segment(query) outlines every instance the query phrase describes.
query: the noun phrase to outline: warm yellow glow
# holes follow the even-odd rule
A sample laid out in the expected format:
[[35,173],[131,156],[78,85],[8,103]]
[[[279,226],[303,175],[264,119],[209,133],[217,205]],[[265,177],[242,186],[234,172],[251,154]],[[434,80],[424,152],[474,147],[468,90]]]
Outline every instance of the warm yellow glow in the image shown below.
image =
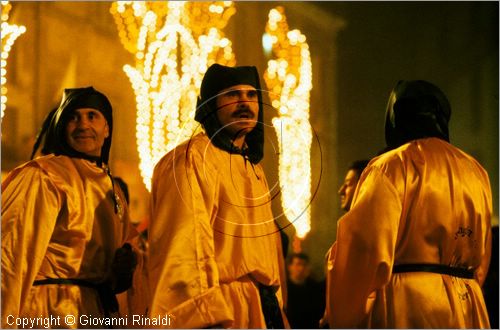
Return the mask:
[[225,37],[221,31],[235,12],[234,5],[229,1],[201,2],[185,2],[175,1],[165,2],[117,1],[112,4],[111,11],[117,25],[120,39],[125,48],[135,56],[135,65],[125,65],[124,70],[128,76],[136,95],[137,111],[136,136],[140,162],[141,175],[148,190],[150,190],[152,173],[155,165],[162,156],[192,135],[197,125],[194,121],[194,113],[196,109],[196,100],[204,73],[211,64],[218,63],[225,65],[235,65],[235,60],[231,41]]
[[1,76],[1,86],[2,84],[1,93],[1,118],[3,118],[6,107],[7,99],[7,88],[5,85],[7,80],[6,77],[7,70],[6,69],[8,56],[14,42],[18,37],[26,31],[25,26],[9,24],[7,21],[9,17],[9,13],[12,7],[9,1],[1,1],[1,43],[2,47],[1,52],[1,68],[0,72]]
[[269,91],[272,106],[278,110],[280,116],[271,119],[280,143],[279,176],[284,214],[293,224],[296,230],[296,235],[300,238],[304,238],[310,230],[310,210],[309,205],[311,198],[311,176],[310,153],[312,141],[312,131],[309,121],[309,100],[312,87],[312,73],[310,53],[306,38],[299,30],[289,30],[283,7],[278,7],[269,11],[269,19],[265,29],[272,41],[272,48],[275,59],[270,60],[264,76]]

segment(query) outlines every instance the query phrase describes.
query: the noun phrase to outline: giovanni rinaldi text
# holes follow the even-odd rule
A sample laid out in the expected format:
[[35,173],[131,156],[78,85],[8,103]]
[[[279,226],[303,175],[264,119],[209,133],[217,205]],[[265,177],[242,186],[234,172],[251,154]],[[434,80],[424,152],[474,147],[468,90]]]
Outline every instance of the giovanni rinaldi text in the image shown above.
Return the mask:
[[127,325],[145,327],[158,326],[172,326],[173,315],[146,316],[140,315],[126,315],[122,317],[95,317],[91,315],[81,315],[77,317],[73,315],[60,316],[36,317],[16,317],[12,315],[8,315],[6,321],[9,326],[14,326],[20,328],[49,328],[71,326],[77,324],[82,327],[91,326],[100,326],[104,327],[113,326],[113,327],[120,326],[126,327]]

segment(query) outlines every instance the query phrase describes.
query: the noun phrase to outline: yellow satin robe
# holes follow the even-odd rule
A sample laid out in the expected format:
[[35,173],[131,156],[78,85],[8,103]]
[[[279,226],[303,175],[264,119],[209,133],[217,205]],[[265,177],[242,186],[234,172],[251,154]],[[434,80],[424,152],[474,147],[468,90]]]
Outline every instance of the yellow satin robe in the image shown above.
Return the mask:
[[284,266],[280,236],[271,211],[269,191],[262,166],[252,164],[240,155],[230,154],[214,146],[205,134],[201,133],[172,151],[162,158],[155,168],[152,184],[152,211],[149,235],[150,239],[149,272],[153,297],[150,312],[151,316],[170,314],[173,320],[171,326],[175,328],[200,328],[217,325],[236,328],[265,328],[257,282],[275,287],[281,307],[283,302],[281,289],[285,284]]
[[[489,322],[481,289],[489,264],[491,253],[491,224],[492,196],[487,172],[473,158],[446,142],[436,138],[427,138],[414,141],[380,156],[371,162],[360,179],[351,210],[339,220],[336,245],[332,250],[329,263],[327,304],[330,326],[337,328],[489,328]],[[426,272],[391,273],[394,264],[427,263],[469,268],[474,271],[475,279],[467,279]]]
[[[47,155],[29,162],[15,169],[5,180],[2,185],[2,254],[1,258],[2,266],[2,327],[15,327],[12,323],[16,317],[60,317],[59,326],[53,323],[51,327],[76,328],[81,315],[103,317],[103,312],[96,289],[72,285],[46,285],[32,286],[34,281],[49,278],[84,279],[94,283],[102,282],[108,274],[115,251],[125,242],[131,232],[125,200],[119,188],[114,188],[118,195],[119,213],[115,214],[111,181],[105,171],[90,161],[62,156]],[[63,320],[68,315],[73,315],[77,322],[71,326]],[[80,324],[80,327],[104,327],[95,325]]]

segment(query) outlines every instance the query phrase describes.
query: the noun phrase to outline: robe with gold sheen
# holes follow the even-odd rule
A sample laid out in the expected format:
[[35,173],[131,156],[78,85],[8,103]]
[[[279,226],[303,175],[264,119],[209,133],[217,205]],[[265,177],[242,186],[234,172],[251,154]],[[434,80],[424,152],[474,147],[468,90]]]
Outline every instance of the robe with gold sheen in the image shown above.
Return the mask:
[[[104,169],[87,160],[62,156],[47,155],[29,162],[15,169],[5,180],[2,185],[2,327],[16,327],[11,324],[16,317],[60,317],[59,326],[52,323],[52,327],[72,328],[79,326],[80,315],[103,317],[103,311],[96,289],[74,285],[60,285],[56,284],[32,286],[34,281],[50,278],[81,279],[94,283],[104,282],[109,273],[115,250],[122,246],[130,234],[129,219],[122,192],[115,186],[119,213],[115,213],[111,180]],[[73,315],[76,321],[74,325],[66,324],[64,318],[68,315]],[[104,327],[81,324],[80,327]]]
[[149,316],[170,314],[173,328],[200,328],[217,325],[236,328],[265,328],[257,283],[278,288],[277,296],[281,306],[283,301],[281,289],[285,282],[280,235],[272,214],[268,187],[262,167],[251,163],[238,154],[231,154],[214,146],[205,134],[201,133],[168,153],[155,167],[152,184],[152,214],[150,226],[149,272],[153,297]]
[[[492,199],[488,175],[477,161],[445,141],[435,138],[426,138],[413,141],[380,156],[371,162],[360,178],[351,210],[338,221],[336,246],[332,250],[329,262],[327,304],[330,326],[337,328],[367,327],[376,328],[488,328],[489,323],[481,287],[488,269],[491,252],[491,222]],[[391,273],[394,264],[439,264],[473,270],[475,279],[468,279],[428,272]]]

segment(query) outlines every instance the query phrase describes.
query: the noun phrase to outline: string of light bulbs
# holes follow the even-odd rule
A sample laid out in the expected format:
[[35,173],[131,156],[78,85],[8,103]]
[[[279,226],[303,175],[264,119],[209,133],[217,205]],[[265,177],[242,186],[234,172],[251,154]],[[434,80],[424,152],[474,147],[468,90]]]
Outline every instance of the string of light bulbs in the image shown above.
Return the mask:
[[309,122],[310,94],[312,87],[312,68],[309,48],[305,36],[297,29],[289,30],[283,6],[279,6],[269,12],[266,32],[272,44],[272,52],[275,58],[268,61],[268,65],[264,78],[268,88],[272,106],[278,110],[279,116],[272,119],[279,143],[279,176],[283,211],[288,220],[294,224],[297,238],[304,238],[311,229],[310,212],[309,204],[311,199],[311,170],[310,153],[312,141],[312,130]]
[[126,50],[135,55],[135,65],[124,65],[124,70],[129,78],[135,93],[137,106],[136,137],[140,161],[139,165],[144,184],[150,191],[152,173],[155,165],[162,156],[192,135],[197,126],[194,120],[197,97],[202,78],[208,67],[215,62],[225,65],[235,65],[235,59],[231,41],[225,37],[221,30],[225,27],[229,19],[236,11],[231,1],[200,2],[169,1],[167,2],[117,1],[111,5],[111,11],[118,29],[120,39]]
[[8,24],[9,15],[12,5],[7,1],[1,1],[1,47],[2,45],[0,59],[1,66],[0,70],[1,78],[1,118],[3,118],[6,107],[7,101],[7,89],[6,84],[7,80],[6,76],[7,72],[7,63],[10,51],[16,39],[22,34],[26,32],[25,26],[12,24]]

